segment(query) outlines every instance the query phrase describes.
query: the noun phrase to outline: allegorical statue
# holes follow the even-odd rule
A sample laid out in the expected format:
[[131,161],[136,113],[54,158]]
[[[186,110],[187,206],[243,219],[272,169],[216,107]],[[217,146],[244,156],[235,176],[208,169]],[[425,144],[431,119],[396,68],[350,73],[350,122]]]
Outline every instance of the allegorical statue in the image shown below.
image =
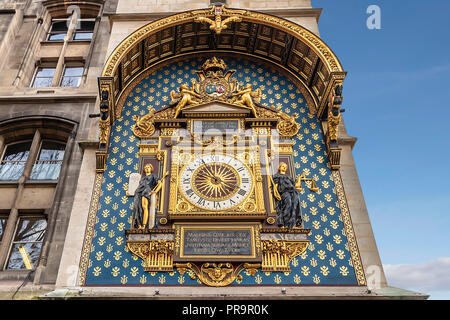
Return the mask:
[[299,191],[301,190],[300,181],[295,182],[294,179],[285,174],[288,168],[287,163],[281,162],[278,168],[278,173],[273,176],[272,180],[272,190],[275,201],[275,207],[278,217],[278,226],[287,228],[300,227],[302,222],[299,195]]
[[256,89],[253,93],[252,89],[252,85],[248,83],[241,89],[237,89],[238,92],[232,94],[232,103],[239,105],[245,106],[249,108],[253,111],[255,117],[258,117],[254,102],[259,103],[262,95],[261,89]]
[[164,180],[168,173],[167,171],[162,178],[158,179],[154,173],[153,175],[153,167],[150,163],[144,166],[144,175],[141,179],[138,186],[135,191],[133,206],[134,227],[138,227],[140,229],[147,229],[147,223],[149,228],[153,228],[155,224],[154,220],[149,222],[149,220],[154,219],[156,204],[156,195],[161,189],[164,183]]
[[180,93],[176,93],[173,89],[170,93],[170,96],[172,100],[171,104],[172,103],[178,102],[177,104],[174,118],[176,118],[181,110],[187,106],[190,105],[195,105],[200,103],[201,101],[201,95],[195,92],[189,88],[186,84],[182,84],[179,88]]

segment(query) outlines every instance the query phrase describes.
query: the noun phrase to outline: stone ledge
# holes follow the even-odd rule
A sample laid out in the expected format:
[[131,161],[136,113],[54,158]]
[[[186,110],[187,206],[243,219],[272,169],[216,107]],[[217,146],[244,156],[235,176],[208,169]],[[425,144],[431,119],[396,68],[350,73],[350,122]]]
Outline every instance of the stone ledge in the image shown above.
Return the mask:
[[[269,300],[296,300],[300,299],[319,300],[362,300],[426,300],[429,296],[424,294],[391,287],[386,287],[369,291],[367,287],[347,286],[349,287],[315,286],[294,287],[272,286],[258,286],[257,294],[255,294],[255,286],[238,286],[221,288],[205,287],[196,288],[192,287],[184,288],[175,286],[167,287],[148,287],[98,287],[64,288],[59,289],[38,298],[44,300],[69,299],[125,299],[160,300],[205,299],[212,300],[258,300],[262,299]],[[285,295],[280,291],[283,288],[287,289]]]

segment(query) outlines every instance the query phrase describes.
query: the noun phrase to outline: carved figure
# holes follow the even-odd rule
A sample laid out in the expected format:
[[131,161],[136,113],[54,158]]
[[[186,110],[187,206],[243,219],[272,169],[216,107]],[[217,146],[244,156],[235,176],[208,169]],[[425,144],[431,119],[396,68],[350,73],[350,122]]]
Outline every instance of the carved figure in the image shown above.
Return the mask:
[[243,89],[237,89],[238,92],[232,94],[232,103],[250,108],[251,108],[256,118],[257,117],[258,117],[254,102],[259,103],[261,98],[262,92],[258,87],[253,93],[252,89],[252,85],[249,83],[245,85]]
[[170,96],[172,100],[171,104],[172,103],[178,102],[176,109],[174,118],[176,118],[181,110],[185,107],[189,105],[195,105],[200,103],[202,97],[193,90],[189,89],[189,88],[186,84],[182,84],[179,88],[180,93],[176,93],[173,89],[170,93]]
[[196,17],[194,20],[195,22],[206,23],[210,25],[209,28],[214,31],[218,34],[220,34],[222,30],[224,30],[228,28],[228,23],[235,22],[241,22],[242,20],[243,19],[237,16],[232,16],[227,18],[222,21],[221,16],[221,14],[216,14],[214,20],[204,17]]
[[154,109],[152,108],[149,113],[142,117],[137,116],[133,116],[133,121],[135,119],[136,123],[132,128],[132,130],[135,135],[140,138],[145,137],[152,135],[155,131],[154,120]]
[[282,108],[278,108],[278,113],[277,115],[280,119],[277,125],[277,128],[280,133],[281,134],[285,136],[291,136],[291,137],[297,134],[300,127],[300,125],[294,120],[298,118],[298,113],[291,114],[293,115],[291,116],[290,116],[279,110]]
[[168,174],[168,171],[160,180],[153,173],[153,167],[150,163],[144,166],[144,176],[142,177],[136,190],[133,205],[133,212],[134,226],[140,229],[146,229],[149,218],[149,214],[152,195],[156,195],[161,189],[163,185],[164,179]]
[[272,190],[275,201],[275,207],[278,217],[278,226],[287,228],[300,227],[302,222],[301,213],[300,202],[298,193],[300,188],[300,179],[296,182],[286,174],[288,168],[287,163],[281,162],[278,168],[278,173],[273,176],[272,181]]

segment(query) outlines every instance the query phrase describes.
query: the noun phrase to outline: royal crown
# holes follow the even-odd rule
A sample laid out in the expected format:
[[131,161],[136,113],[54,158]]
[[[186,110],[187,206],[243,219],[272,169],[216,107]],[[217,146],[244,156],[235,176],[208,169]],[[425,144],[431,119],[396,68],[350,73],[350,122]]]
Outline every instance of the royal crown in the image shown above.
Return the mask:
[[225,64],[224,60],[216,58],[217,57],[213,57],[211,58],[206,60],[204,64],[202,66],[202,70],[206,71],[210,69],[220,69],[223,71],[227,69],[227,65]]

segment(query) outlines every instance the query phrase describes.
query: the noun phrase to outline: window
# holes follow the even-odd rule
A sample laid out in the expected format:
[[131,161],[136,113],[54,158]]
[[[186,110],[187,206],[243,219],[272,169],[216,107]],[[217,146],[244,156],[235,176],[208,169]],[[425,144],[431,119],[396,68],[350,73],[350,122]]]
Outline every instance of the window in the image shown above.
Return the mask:
[[44,140],[41,144],[41,148],[37,159],[33,167],[32,172],[30,178],[33,180],[56,180],[58,179],[63,160],[64,155],[65,145],[54,141]]
[[[92,38],[95,25],[95,19],[83,19],[79,20],[75,30],[74,31],[72,36],[73,40],[91,40]],[[70,22],[71,18],[69,18],[62,20],[57,20],[53,21],[47,38],[48,41],[64,41],[64,40],[68,33],[68,26]]]
[[32,216],[28,217],[20,217],[19,219],[14,238],[11,248],[8,262],[7,269],[26,269],[31,270],[36,268],[40,254],[47,226],[47,220],[42,216]]
[[3,233],[5,229],[7,221],[7,216],[0,215],[0,243],[1,243],[3,235]]
[[37,71],[32,84],[32,87],[51,87],[53,78],[56,68],[54,67],[38,67]]
[[83,20],[79,22],[79,28],[76,29],[73,38],[75,40],[91,40],[93,35],[93,31],[95,26],[95,20],[89,21],[91,20]]
[[31,145],[31,141],[23,142],[7,145],[4,153],[3,158],[0,164],[0,180],[18,180],[22,173],[25,167],[26,162],[28,158]]
[[66,20],[62,21],[58,21],[52,22],[52,24],[47,40],[50,41],[63,41],[64,39],[67,34],[68,28],[68,22],[69,21]]
[[84,69],[84,67],[80,66],[66,66],[64,72],[61,83],[62,88],[63,87],[77,87],[80,85]]

